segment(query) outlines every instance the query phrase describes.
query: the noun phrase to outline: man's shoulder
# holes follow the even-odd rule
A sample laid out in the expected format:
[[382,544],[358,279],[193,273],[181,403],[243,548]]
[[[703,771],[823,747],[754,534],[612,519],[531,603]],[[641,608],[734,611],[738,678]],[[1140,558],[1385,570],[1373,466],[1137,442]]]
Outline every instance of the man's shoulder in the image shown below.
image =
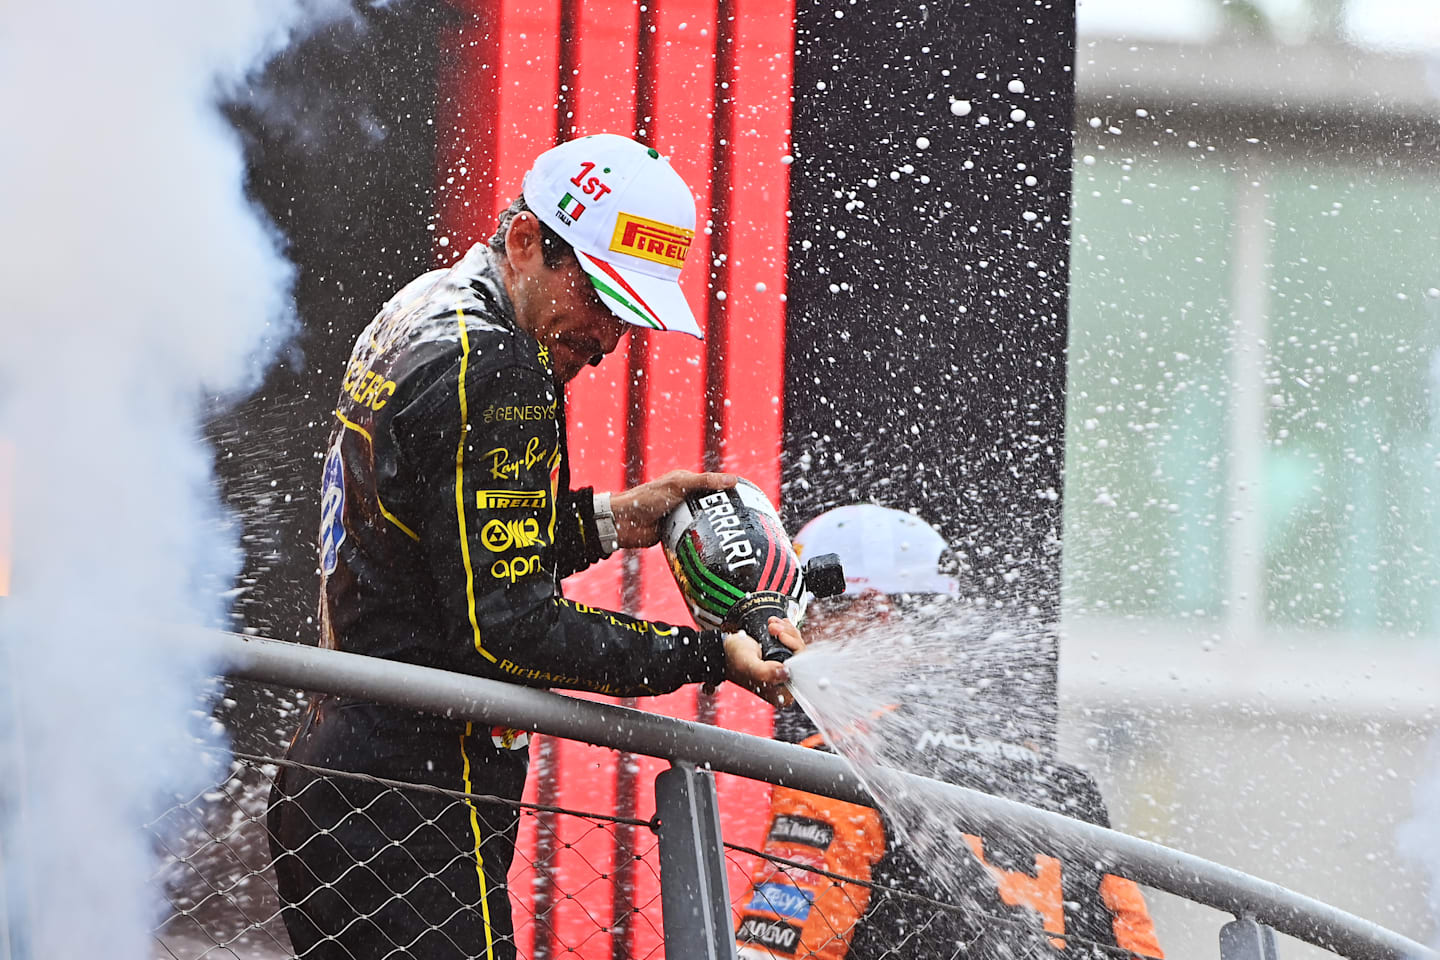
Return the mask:
[[363,336],[357,350],[368,340],[372,349],[392,354],[392,365],[401,377],[426,381],[447,376],[454,380],[456,369],[463,366],[468,382],[512,368],[533,373],[539,382],[547,379],[548,359],[533,339],[515,324],[512,307],[487,252],[478,243],[463,259],[448,269],[429,271],[409,283],[390,299]]

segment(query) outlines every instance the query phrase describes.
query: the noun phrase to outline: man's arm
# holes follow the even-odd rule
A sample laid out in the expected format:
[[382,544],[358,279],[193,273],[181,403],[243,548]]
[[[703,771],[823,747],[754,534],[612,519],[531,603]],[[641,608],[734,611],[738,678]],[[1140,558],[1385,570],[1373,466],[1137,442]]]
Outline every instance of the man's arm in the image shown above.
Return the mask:
[[562,580],[609,556],[614,550],[614,543],[606,543],[597,523],[594,503],[595,493],[591,488],[585,487],[568,493],[561,491],[562,496],[558,506],[555,543],[556,551],[557,579]]
[[[1087,865],[1067,863],[1063,869],[1090,888],[1067,894],[1067,900],[1078,905],[1084,904],[1092,915],[1075,918],[1080,934],[1104,943],[1110,942],[1136,956],[1163,959],[1165,955],[1159,941],[1141,889],[1134,881],[1111,874],[1101,874]],[[1087,771],[1070,765],[1058,765],[1058,771],[1065,788],[1066,802],[1059,812],[1106,828],[1110,827],[1108,811],[1098,785]]]
[[521,364],[495,368],[471,363],[468,354],[393,417],[395,438],[417,472],[420,535],[447,624],[437,642],[443,662],[455,669],[535,686],[583,689],[616,695],[659,694],[693,681],[719,682],[724,676],[724,645],[720,633],[655,623],[559,599],[546,558],[559,558],[548,548],[566,535],[563,524],[579,521],[578,512],[561,498],[558,390],[544,375]]
[[728,640],[717,631],[647,621],[559,598],[547,559],[564,560],[550,546],[566,547],[566,524],[583,522],[582,511],[566,503],[559,486],[562,446],[554,410],[559,394],[547,377],[523,365],[471,370],[464,359],[394,416],[395,436],[418,473],[419,530],[447,625],[437,642],[443,661],[455,669],[535,686],[582,689],[615,695],[662,694],[690,682],[718,683],[723,679],[777,682],[784,669],[764,661],[733,637]]
[[1107,873],[1101,880],[1099,891],[1103,901],[1112,918],[1112,932],[1117,946],[1139,956],[1161,960],[1165,957],[1141,890],[1134,881]]

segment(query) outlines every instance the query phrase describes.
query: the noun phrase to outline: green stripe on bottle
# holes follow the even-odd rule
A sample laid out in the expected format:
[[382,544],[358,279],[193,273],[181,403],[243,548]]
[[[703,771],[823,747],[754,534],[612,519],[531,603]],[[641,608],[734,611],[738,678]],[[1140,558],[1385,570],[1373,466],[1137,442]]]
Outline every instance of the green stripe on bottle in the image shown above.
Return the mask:
[[679,558],[683,572],[686,574],[691,590],[695,593],[690,598],[696,605],[719,618],[723,618],[737,600],[718,596],[701,577],[701,573],[695,560],[682,552]]
[[695,595],[691,595],[689,599],[695,606],[719,620],[723,620],[728,612],[729,608],[720,603],[714,598],[708,594],[700,593]]
[[744,597],[743,591],[721,579],[702,564],[693,543],[688,537],[682,540],[677,553],[691,578],[692,585],[715,602],[725,606],[717,612],[723,615],[735,603]]
[[724,580],[702,564],[692,539],[687,538],[683,539],[680,548],[681,556],[688,556],[694,568],[723,594],[731,596],[737,601],[745,596],[744,591],[732,584]]

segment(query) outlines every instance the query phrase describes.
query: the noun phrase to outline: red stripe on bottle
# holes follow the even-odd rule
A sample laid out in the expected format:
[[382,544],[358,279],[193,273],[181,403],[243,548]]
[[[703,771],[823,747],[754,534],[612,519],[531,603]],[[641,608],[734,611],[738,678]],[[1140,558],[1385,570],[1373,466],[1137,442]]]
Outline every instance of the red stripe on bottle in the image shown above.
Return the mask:
[[757,586],[759,590],[766,591],[774,589],[771,585],[772,575],[776,568],[776,564],[782,553],[781,546],[769,524],[762,519],[761,524],[766,534],[767,540],[765,565]]

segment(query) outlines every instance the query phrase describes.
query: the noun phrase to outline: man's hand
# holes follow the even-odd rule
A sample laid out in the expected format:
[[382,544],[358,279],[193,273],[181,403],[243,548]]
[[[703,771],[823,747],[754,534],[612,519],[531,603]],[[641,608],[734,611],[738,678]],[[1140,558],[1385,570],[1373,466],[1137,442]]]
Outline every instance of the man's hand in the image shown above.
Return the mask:
[[614,515],[619,546],[623,548],[642,548],[657,544],[659,537],[658,521],[683,501],[691,491],[717,491],[733,488],[738,481],[737,475],[725,473],[697,473],[676,469],[657,479],[611,496],[611,507]]
[[[794,699],[784,685],[788,678],[788,670],[783,663],[762,659],[760,644],[747,634],[738,632],[725,635],[724,642],[726,661],[726,679],[742,686],[776,706],[786,707]],[[795,653],[803,651],[805,644],[797,628],[788,620],[771,617],[768,623],[769,633]]]

